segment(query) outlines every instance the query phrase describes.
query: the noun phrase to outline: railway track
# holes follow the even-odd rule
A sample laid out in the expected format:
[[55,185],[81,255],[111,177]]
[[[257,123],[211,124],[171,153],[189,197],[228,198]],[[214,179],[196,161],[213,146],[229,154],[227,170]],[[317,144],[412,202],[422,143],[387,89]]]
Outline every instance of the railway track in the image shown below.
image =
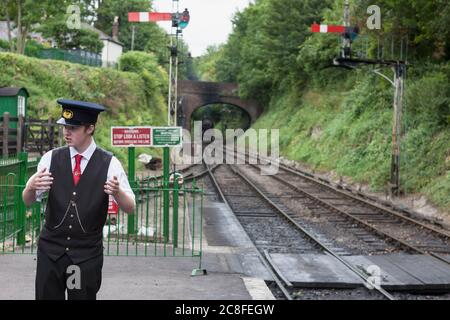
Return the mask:
[[[387,245],[383,244],[383,241],[397,246],[398,250],[403,249],[410,252],[430,255],[450,265],[450,261],[443,255],[450,254],[450,235],[446,230],[435,227],[399,213],[372,203],[303,174],[285,166],[280,166],[281,171],[276,175],[262,176],[255,173],[263,168],[259,165],[249,164],[242,168],[253,171],[252,177],[262,186],[272,185],[272,189],[265,192],[272,192],[271,196],[283,204],[291,207],[296,206],[306,208],[308,213],[305,218],[316,215],[317,219],[322,223],[330,223],[346,231],[346,234],[353,234],[359,239],[375,249],[375,254],[395,251]],[[296,210],[300,215],[302,210]],[[275,181],[270,183],[268,180]]]
[[[281,205],[276,203],[262,190],[235,168],[225,165],[219,165],[212,169],[207,166],[209,176],[223,201],[228,204],[259,251],[261,259],[271,273],[276,283],[287,299],[292,299],[287,288],[292,286],[277,269],[270,259],[270,253],[327,253],[333,256],[364,281],[369,283],[368,276],[343,259],[339,247],[325,237],[317,234],[301,221],[300,217],[296,217],[294,213]],[[381,287],[375,288],[385,297],[389,299],[395,299]]]

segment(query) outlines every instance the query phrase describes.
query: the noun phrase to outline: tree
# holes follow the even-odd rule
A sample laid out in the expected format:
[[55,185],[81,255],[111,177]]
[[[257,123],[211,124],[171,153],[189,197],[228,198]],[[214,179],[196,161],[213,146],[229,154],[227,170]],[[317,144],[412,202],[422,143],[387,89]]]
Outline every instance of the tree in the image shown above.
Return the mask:
[[4,18],[5,16],[7,27],[7,31],[8,41],[11,53],[13,50],[14,52],[14,45],[12,40],[11,31],[11,20],[10,16],[11,4],[11,0],[4,0],[3,5],[2,3]]
[[7,0],[4,4],[3,8],[6,16],[13,17],[14,24],[17,30],[16,48],[16,52],[20,54],[24,54],[25,47],[26,45],[28,34],[38,26],[55,19],[61,19],[65,21],[65,15],[68,5],[72,3],[68,0],[58,0],[58,6],[56,6],[53,0],[42,0],[38,1],[28,0]]
[[309,25],[315,21],[320,21],[324,9],[330,7],[331,0],[257,0],[243,11],[236,14],[233,20],[233,31],[224,47],[223,52],[216,64],[217,72],[217,77],[220,81],[239,82],[240,86],[240,94],[244,97],[251,97],[259,100],[264,104],[269,100],[273,93],[279,90],[281,86],[289,87],[296,86],[304,80],[303,66],[296,61],[302,44],[310,36]]
[[[128,12],[148,12],[152,10],[151,2],[147,0],[122,0],[120,1],[112,0],[97,1],[98,8],[96,11],[96,16],[95,27],[110,35],[112,28],[112,23],[115,17],[119,17],[120,28],[119,39],[124,45],[124,51],[131,50],[131,46],[133,34],[133,26],[134,28],[134,51],[145,51],[154,53],[162,65],[168,63],[168,52],[167,47],[169,44],[170,40],[166,32],[155,23],[132,23],[128,22]],[[93,2],[89,0],[84,1]]]
[[91,52],[100,53],[103,47],[103,43],[99,38],[99,34],[95,31],[84,28],[78,29],[69,29],[65,21],[57,20],[49,22],[38,28],[38,31],[42,33],[44,37],[51,38],[56,42],[58,47],[62,49],[70,49],[77,48],[89,51]]

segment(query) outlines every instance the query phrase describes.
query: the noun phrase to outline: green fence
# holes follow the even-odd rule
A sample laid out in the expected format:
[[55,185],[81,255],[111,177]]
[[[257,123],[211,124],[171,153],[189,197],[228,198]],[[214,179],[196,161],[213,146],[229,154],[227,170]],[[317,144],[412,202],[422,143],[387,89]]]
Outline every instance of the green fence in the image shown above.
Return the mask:
[[44,49],[39,52],[38,57],[42,59],[47,59],[60,60],[87,65],[94,66],[102,66],[101,55],[90,52],[79,50],[70,51],[54,48],[49,49]]
[[27,153],[19,153],[18,155],[0,159],[0,240],[3,246],[11,245],[7,239],[13,239],[14,245],[25,245],[25,238],[26,210],[25,205],[21,199],[21,195],[26,181],[36,170],[38,159],[32,162],[28,162],[28,157]]
[[[149,178],[135,182],[138,187],[133,190],[136,196],[136,209],[134,215],[128,215],[119,211],[118,215],[110,214],[103,230],[105,254],[109,255],[162,256],[188,256],[201,258],[202,244],[203,198],[203,190],[196,188],[195,183],[180,186],[176,185],[167,189],[161,186],[155,178]],[[168,214],[164,212],[164,194],[166,190],[170,196],[169,210]]]
[[[27,153],[20,153],[17,155],[10,155],[6,158],[0,157],[0,184],[6,184],[6,176],[14,175],[15,179],[15,184],[24,185],[30,176],[36,172],[37,166],[40,159],[41,158],[37,158],[31,161],[28,158]],[[21,168],[23,168],[25,174],[20,177]],[[8,179],[11,180],[11,177]]]
[[[176,257],[193,257],[198,258],[199,268],[193,271],[201,270],[202,247],[203,203],[203,190],[198,188],[193,180],[191,184],[173,185],[165,189],[155,177],[148,177],[131,183],[136,197],[136,209],[134,214],[126,214],[119,209],[117,214],[109,214],[103,230],[103,236],[104,254],[112,256],[153,256]],[[36,171],[36,162],[30,163],[26,160],[26,152],[17,159],[0,160],[0,171],[16,170],[1,176],[0,185],[0,254],[21,253],[35,253],[38,238],[44,222],[46,199],[41,202],[37,202],[26,209],[21,196],[27,178]],[[168,210],[164,210],[165,200],[164,193],[169,194],[167,206]]]

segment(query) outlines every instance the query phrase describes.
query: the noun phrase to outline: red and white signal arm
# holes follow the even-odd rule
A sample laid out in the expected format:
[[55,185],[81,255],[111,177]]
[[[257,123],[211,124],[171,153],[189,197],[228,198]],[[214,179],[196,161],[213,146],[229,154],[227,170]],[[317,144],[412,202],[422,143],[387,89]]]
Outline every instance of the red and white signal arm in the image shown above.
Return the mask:
[[109,197],[108,210],[108,214],[118,214],[119,208],[118,204],[115,201],[111,195]]
[[338,25],[334,25],[312,24],[311,27],[311,32],[316,33],[344,33],[345,31],[345,26]]
[[150,12],[129,12],[128,15],[128,21],[131,22],[150,22],[167,21],[171,21],[172,19],[172,13]]

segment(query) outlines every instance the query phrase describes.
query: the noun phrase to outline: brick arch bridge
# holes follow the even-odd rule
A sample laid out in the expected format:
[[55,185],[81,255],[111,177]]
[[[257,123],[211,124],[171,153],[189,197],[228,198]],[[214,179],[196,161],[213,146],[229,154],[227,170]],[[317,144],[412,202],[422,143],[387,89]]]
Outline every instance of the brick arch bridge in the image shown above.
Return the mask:
[[249,114],[252,123],[260,116],[263,110],[262,106],[254,100],[245,100],[238,97],[238,85],[235,83],[224,83],[208,82],[184,80],[180,80],[178,83],[178,94],[180,104],[178,114],[178,124],[189,130],[190,130],[191,117],[193,112],[200,107],[210,104],[230,104],[239,107],[244,110]]

